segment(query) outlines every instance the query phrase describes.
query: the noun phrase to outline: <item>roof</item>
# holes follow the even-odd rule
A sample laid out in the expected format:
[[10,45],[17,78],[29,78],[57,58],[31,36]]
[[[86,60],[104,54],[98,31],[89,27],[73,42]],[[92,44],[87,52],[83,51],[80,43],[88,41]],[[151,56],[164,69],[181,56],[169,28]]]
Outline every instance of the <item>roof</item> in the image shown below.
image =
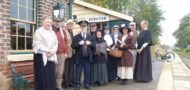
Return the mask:
[[105,8],[91,4],[83,1],[78,0],[74,0],[74,4],[80,5],[94,10],[104,13],[117,17],[125,20],[132,21],[133,21],[133,17],[131,16],[119,13]]

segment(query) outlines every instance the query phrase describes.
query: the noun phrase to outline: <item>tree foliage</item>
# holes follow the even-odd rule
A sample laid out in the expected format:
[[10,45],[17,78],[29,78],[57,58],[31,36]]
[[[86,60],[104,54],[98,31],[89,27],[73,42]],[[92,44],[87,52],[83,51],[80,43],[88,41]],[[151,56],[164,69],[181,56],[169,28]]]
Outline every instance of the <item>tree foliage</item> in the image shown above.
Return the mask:
[[82,0],[99,6],[101,6],[107,8],[111,10],[112,10],[125,14],[127,14],[134,17],[135,22],[137,22],[139,24],[141,20],[145,19],[149,21],[149,29],[151,30],[153,38],[153,42],[157,44],[158,42],[159,44],[159,37],[161,34],[161,30],[160,21],[164,19],[162,16],[163,12],[163,11],[159,9],[159,7],[157,3],[157,0]]
[[180,24],[179,27],[173,34],[176,38],[177,40],[177,44],[175,45],[181,48],[186,48],[188,44],[189,46],[190,44],[190,13],[186,15],[180,20]]

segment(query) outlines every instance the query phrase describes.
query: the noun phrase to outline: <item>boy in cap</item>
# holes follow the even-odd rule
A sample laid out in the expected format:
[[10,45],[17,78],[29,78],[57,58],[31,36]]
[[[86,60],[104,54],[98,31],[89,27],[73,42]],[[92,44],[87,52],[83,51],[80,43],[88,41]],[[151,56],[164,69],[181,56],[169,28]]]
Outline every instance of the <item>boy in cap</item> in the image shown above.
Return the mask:
[[81,33],[77,34],[73,39],[73,41],[71,45],[74,50],[75,48],[76,60],[76,83],[75,90],[80,90],[80,82],[82,70],[84,67],[84,88],[86,88],[88,90],[90,89],[90,84],[89,86],[90,80],[90,64],[92,61],[92,50],[95,49],[95,43],[94,43],[95,41],[93,37],[93,36],[88,33],[87,32],[87,28],[88,22],[86,20],[82,20],[78,22],[78,23],[80,27]]
[[130,34],[133,38],[132,42],[133,40],[133,46],[131,50],[133,57],[133,67],[135,65],[137,52],[136,48],[136,44],[138,33],[136,29],[136,23],[134,22],[130,22],[129,25],[129,27],[131,30]]

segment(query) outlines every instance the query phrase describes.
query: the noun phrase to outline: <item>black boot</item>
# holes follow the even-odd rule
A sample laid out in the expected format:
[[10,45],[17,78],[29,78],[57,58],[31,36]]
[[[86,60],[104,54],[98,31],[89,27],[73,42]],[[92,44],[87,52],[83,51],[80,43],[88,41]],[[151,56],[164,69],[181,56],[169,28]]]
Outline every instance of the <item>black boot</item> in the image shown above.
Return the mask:
[[129,80],[125,79],[124,80],[124,85],[127,85],[127,81]]
[[121,85],[126,85],[127,83],[127,79],[122,79]]

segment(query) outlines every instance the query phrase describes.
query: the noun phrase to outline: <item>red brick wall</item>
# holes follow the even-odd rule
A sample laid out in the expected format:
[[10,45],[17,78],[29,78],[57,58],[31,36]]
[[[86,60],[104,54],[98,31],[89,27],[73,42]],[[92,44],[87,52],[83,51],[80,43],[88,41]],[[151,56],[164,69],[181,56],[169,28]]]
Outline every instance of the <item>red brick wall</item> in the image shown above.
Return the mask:
[[65,9],[66,13],[65,12],[66,18],[67,20],[69,17],[69,12],[68,1],[70,0],[38,0],[38,22],[40,26],[42,22],[42,20],[44,17],[48,17],[52,16],[53,8],[51,8],[55,5],[56,5],[57,2],[61,3],[65,5]]
[[[9,11],[10,5],[10,0],[0,0],[0,73],[1,73],[5,76],[6,76],[8,81],[9,81],[7,85],[10,85],[6,87],[9,89],[4,89],[0,88],[0,90],[10,90],[11,86],[10,74],[11,75],[9,70],[7,57],[9,56],[7,55],[10,55],[11,46],[10,33],[10,19],[9,21],[10,14],[9,16],[10,10]],[[66,3],[70,0],[37,0],[37,5],[38,3],[37,9],[38,7],[38,12],[37,12],[39,25],[41,24],[42,20],[43,17],[46,16],[52,16],[52,12],[53,8],[52,7],[58,2],[63,3],[61,4],[65,4],[66,14],[65,13],[66,17],[67,20],[69,16],[68,3]]]
[[[1,0],[0,3],[0,73],[5,76],[6,76],[7,80],[9,81],[7,77],[8,77],[9,74],[7,64],[7,57],[10,53],[9,52],[10,48],[11,50],[10,45],[10,25],[9,14],[10,10],[9,9],[9,4],[10,6],[9,0]],[[8,88],[11,86],[6,86],[2,88],[0,88],[0,90],[9,90]],[[10,82],[8,82],[7,85],[10,85]]]
[[9,52],[8,52],[10,49],[10,22],[8,18],[9,18],[9,11],[10,13],[9,8],[9,0],[1,0],[0,5],[0,63],[7,63],[7,55],[9,55]]

